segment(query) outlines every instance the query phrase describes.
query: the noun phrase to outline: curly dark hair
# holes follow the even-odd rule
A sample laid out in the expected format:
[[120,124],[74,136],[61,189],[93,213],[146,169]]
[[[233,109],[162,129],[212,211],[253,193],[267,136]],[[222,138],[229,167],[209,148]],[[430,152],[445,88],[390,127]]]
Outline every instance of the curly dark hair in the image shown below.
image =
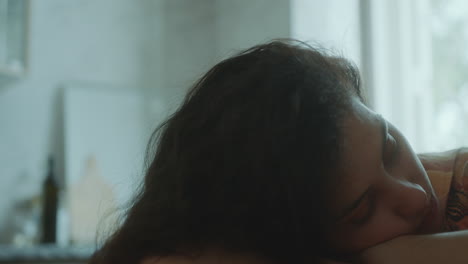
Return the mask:
[[327,208],[324,197],[325,186],[332,181],[334,165],[340,158],[340,123],[352,96],[361,97],[359,73],[354,65],[341,57],[298,41],[288,40],[276,40],[246,50],[217,64],[196,82],[177,111],[155,131],[148,148],[150,160],[142,186],[121,225],[92,256],[89,263],[99,264],[137,263],[149,256],[190,255],[211,247],[222,248],[231,252],[253,253],[277,263],[301,263],[315,260],[327,221]]

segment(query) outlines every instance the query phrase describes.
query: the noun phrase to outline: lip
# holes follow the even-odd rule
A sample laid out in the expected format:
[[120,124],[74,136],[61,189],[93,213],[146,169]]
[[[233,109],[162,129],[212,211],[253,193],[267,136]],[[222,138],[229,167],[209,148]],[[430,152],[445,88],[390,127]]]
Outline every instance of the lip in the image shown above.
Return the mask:
[[418,229],[417,233],[422,234],[424,234],[436,232],[435,228],[438,215],[438,206],[439,208],[438,202],[432,194],[428,205],[426,208],[424,215],[425,215]]

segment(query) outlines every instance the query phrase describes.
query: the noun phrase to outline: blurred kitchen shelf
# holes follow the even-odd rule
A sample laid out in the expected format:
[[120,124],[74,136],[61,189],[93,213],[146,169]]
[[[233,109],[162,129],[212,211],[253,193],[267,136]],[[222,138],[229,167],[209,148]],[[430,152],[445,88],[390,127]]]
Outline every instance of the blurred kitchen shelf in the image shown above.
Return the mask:
[[17,247],[9,245],[0,245],[0,263],[61,263],[65,264],[85,263],[93,253],[95,249],[91,247],[80,247],[76,246],[66,247],[61,247],[54,245],[41,245],[26,247]]

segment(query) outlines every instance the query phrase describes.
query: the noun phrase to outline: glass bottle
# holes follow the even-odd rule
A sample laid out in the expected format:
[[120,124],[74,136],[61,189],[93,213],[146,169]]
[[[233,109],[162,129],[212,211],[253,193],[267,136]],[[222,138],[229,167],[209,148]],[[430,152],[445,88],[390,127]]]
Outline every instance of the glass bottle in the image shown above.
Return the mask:
[[59,189],[56,178],[54,172],[54,162],[52,157],[49,157],[48,164],[48,170],[46,178],[43,185],[43,200],[42,223],[42,232],[41,243],[56,243],[57,218],[58,200],[58,195]]

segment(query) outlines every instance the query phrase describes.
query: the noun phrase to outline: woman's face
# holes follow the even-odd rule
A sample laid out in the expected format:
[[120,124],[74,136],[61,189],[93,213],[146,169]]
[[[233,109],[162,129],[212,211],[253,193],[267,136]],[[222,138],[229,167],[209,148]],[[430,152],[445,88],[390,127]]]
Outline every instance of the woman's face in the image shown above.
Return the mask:
[[343,152],[342,161],[338,167],[338,182],[332,186],[330,204],[334,221],[327,234],[331,246],[339,252],[344,253],[355,253],[377,244],[402,235],[411,234],[433,233],[441,230],[443,219],[439,204],[427,175],[421,163],[402,134],[392,125],[370,110],[355,97],[350,110],[343,123]]

